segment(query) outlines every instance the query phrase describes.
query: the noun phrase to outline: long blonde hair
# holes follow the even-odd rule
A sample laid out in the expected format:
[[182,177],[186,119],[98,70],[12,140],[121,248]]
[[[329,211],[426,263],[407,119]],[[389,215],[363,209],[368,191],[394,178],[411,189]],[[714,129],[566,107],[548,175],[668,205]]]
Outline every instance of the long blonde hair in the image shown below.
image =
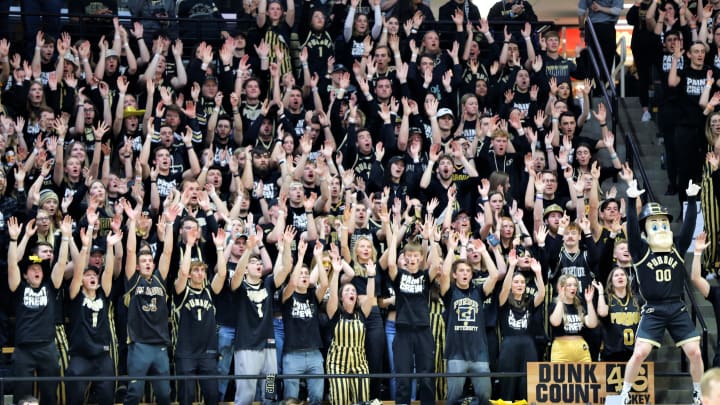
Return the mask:
[[[558,291],[559,291],[561,286],[562,287],[566,285],[569,279],[574,279],[578,286],[578,290],[580,286],[578,278],[573,275],[569,274],[564,274],[559,277],[558,283],[557,281]],[[576,309],[581,321],[584,317],[584,309],[582,304],[577,294],[573,298],[573,302],[572,304]],[[563,323],[567,322],[567,312],[563,316]],[[558,304],[565,304],[558,296]]]
[[357,251],[358,245],[361,241],[366,241],[370,244],[371,248],[371,256],[370,261],[375,263],[377,259],[377,252],[374,245],[373,240],[369,237],[364,235],[358,237],[354,244],[351,256],[353,264],[353,269],[356,276],[366,277],[367,275],[366,269],[364,264],[359,263],[357,255]]

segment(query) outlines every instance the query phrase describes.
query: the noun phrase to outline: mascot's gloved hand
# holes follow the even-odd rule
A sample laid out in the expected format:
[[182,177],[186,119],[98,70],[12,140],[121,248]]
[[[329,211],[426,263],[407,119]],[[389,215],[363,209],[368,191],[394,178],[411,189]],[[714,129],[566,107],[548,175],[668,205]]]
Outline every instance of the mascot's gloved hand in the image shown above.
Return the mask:
[[643,188],[642,190],[638,189],[637,180],[633,180],[628,183],[627,191],[626,189],[626,195],[631,198],[636,198],[643,194],[645,191]]
[[687,196],[692,197],[696,196],[699,192],[701,188],[698,184],[694,184],[692,180],[690,180],[687,187],[686,192]]

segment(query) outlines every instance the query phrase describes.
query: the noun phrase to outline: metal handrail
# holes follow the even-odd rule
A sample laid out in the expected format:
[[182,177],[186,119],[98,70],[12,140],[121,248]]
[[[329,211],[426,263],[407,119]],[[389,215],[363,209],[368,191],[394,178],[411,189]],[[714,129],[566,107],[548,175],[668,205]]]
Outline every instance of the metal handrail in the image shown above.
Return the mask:
[[[600,78],[600,74],[604,74],[604,76],[613,95],[617,95],[617,91],[614,82],[613,78],[610,74],[607,64],[602,53],[598,51],[597,53],[600,60],[599,69],[596,69],[596,72]],[[601,50],[593,24],[589,18],[586,18],[585,24],[586,30],[586,34],[590,32],[590,37],[596,50]],[[593,54],[593,51],[588,53]]]
[[[707,324],[700,310],[694,295],[693,291],[688,284],[688,278],[686,278],[684,284],[685,292],[691,304],[691,317],[694,323],[699,322],[701,329],[701,353],[703,360],[703,364],[710,365],[709,360],[709,332]],[[688,209],[696,209],[696,207],[688,206]],[[683,361],[686,361],[684,356],[682,356]]]
[[[615,133],[618,119],[617,98],[617,92],[612,78],[609,73],[603,56],[601,52],[597,52],[599,59],[596,59],[595,53],[590,50],[587,53],[589,56],[596,78],[599,83],[595,83],[601,92],[607,108],[610,112],[612,119],[612,132]],[[588,34],[596,49],[600,49],[594,27],[590,19],[586,19],[585,25],[586,27],[586,39]],[[602,83],[603,73],[609,85],[607,88]],[[608,93],[609,87],[610,93]]]
[[626,37],[622,36],[616,45],[616,51],[619,46],[620,50],[620,59],[618,63],[613,70],[613,77],[617,77],[618,71],[620,74],[620,97],[625,99],[625,94],[626,90],[625,85],[625,63],[627,59]]

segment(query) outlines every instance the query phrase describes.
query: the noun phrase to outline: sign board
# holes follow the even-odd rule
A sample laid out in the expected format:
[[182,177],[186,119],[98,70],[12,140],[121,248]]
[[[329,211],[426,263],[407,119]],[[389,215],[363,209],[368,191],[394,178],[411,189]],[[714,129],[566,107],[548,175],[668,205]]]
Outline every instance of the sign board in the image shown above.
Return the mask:
[[[546,404],[587,405],[585,404],[601,405],[605,403],[605,398],[609,395],[616,395],[621,391],[626,363],[595,362],[589,363],[572,363],[528,362],[527,367],[527,374],[528,390],[527,397],[528,403],[539,405]],[[654,363],[643,363],[638,376],[632,388],[630,395],[630,404],[655,404],[654,389]]]

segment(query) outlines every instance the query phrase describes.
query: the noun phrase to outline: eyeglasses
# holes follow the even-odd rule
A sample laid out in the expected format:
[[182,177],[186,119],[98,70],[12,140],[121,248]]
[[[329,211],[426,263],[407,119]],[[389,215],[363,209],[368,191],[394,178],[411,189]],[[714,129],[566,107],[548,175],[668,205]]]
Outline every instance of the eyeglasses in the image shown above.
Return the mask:
[[49,221],[51,219],[48,217],[42,216],[44,217],[36,217],[36,221],[41,222]]

